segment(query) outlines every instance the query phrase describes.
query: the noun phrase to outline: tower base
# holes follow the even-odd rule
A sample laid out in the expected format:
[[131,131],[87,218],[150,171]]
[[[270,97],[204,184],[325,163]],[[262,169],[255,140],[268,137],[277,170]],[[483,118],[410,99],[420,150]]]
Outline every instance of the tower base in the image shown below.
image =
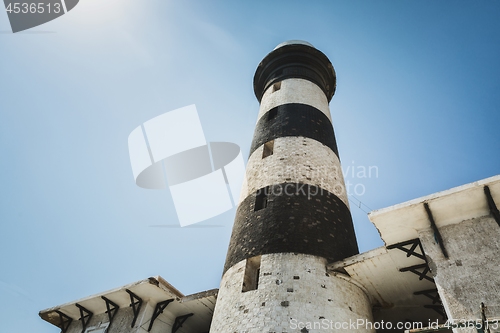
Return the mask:
[[376,332],[368,326],[372,323],[372,315],[370,299],[361,288],[347,279],[331,275],[326,272],[326,259],[310,255],[285,253],[263,255],[239,262],[226,271],[222,279],[210,333],[250,333],[333,332]]

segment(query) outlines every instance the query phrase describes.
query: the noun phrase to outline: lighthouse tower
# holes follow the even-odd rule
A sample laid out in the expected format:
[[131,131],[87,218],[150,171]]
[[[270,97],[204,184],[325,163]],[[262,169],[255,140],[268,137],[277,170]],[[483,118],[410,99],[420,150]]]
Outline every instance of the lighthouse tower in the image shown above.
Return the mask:
[[372,320],[370,300],[361,287],[346,274],[328,274],[326,264],[358,254],[357,245],[329,109],[329,102],[335,93],[336,77],[332,64],[326,56],[306,41],[289,41],[279,45],[261,61],[254,76],[254,90],[260,106],[244,182],[235,220],[210,332],[214,333],[293,332],[332,332],[341,330],[345,332],[374,332],[363,327],[350,328],[348,323]]

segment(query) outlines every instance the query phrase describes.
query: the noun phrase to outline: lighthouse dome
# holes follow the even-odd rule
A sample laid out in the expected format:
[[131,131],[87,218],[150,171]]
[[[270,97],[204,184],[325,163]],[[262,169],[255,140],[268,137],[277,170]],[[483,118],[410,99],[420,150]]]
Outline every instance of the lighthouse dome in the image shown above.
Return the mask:
[[296,44],[309,46],[314,48],[314,46],[308,42],[307,41],[299,40],[289,40],[284,42],[283,42],[277,45],[274,49],[275,50],[281,47],[288,45],[292,45]]

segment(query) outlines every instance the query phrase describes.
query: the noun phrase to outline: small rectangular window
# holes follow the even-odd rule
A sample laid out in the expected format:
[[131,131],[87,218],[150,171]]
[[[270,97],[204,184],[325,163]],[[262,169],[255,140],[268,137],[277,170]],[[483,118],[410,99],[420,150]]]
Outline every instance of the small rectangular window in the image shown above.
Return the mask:
[[263,146],[263,150],[262,159],[263,159],[271,155],[273,155],[274,144],[274,140],[273,140],[266,142]]
[[242,288],[242,292],[245,292],[258,289],[259,277],[260,274],[261,256],[257,256],[255,257],[249,258],[246,260],[246,264]]
[[277,82],[273,84],[273,91],[272,91],[273,93],[281,89],[281,81],[279,82]]
[[257,211],[267,207],[268,202],[267,199],[267,198],[269,187],[259,189],[256,193],[256,198],[255,202],[254,211]]

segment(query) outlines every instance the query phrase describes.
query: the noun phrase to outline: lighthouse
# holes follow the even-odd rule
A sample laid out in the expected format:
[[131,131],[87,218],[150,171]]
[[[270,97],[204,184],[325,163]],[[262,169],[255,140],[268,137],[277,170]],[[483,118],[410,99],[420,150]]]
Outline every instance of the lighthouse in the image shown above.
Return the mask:
[[371,302],[363,287],[346,274],[332,274],[327,271],[327,264],[359,254],[348,202],[329,106],[336,89],[336,75],[330,60],[320,51],[305,41],[288,41],[279,45],[260,62],[254,77],[254,90],[260,106],[245,177],[237,210],[210,332],[214,333],[293,332],[332,332],[340,330],[347,332],[375,332],[361,327],[350,329],[351,322],[372,321]]
[[369,218],[377,228],[385,245],[359,255],[328,104],[335,93],[336,77],[332,64],[325,55],[310,44],[302,41],[289,41],[279,45],[262,60],[255,73],[254,88],[260,107],[246,171],[220,287],[186,296],[158,275],[98,294],[40,311],[40,317],[59,328],[62,333],[121,333],[168,332],[253,333],[390,332],[428,332],[451,328],[456,332],[497,330],[499,326],[500,259],[497,254],[500,250],[500,175],[371,212]]

